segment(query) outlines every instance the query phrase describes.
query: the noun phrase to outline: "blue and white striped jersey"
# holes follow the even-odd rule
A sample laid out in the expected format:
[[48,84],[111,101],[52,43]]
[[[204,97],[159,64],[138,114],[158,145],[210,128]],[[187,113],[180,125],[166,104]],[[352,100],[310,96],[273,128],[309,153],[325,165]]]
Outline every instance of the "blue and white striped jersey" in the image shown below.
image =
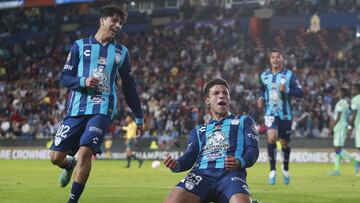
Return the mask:
[[[292,120],[292,112],[291,105],[290,101],[292,96],[300,98],[303,96],[303,90],[297,77],[292,71],[284,68],[279,72],[274,75],[269,68],[260,75],[261,93],[264,99],[265,103],[265,116],[279,116],[283,120]],[[285,92],[280,92],[280,85],[285,83]]]
[[[209,168],[209,173],[213,172],[216,169],[225,169],[225,158],[230,155],[233,156],[240,161],[241,170],[247,171],[245,169],[252,166],[257,160],[259,153],[258,143],[259,139],[255,124],[252,118],[248,116],[242,116],[230,115],[218,121],[212,120],[208,123],[197,127],[190,132],[188,147],[184,154],[177,160],[179,164],[177,169],[173,170],[175,172],[179,172],[187,170],[193,167],[193,170],[205,170],[201,172],[203,173]],[[222,172],[225,170],[219,170]]]
[[[137,124],[143,124],[143,115],[135,81],[131,73],[130,55],[126,47],[113,41],[104,46],[101,44],[92,36],[77,40],[73,45],[69,54],[61,75],[61,84],[71,90],[68,100],[67,116],[89,115],[100,114],[113,117],[116,113],[117,97],[117,90],[116,83],[117,75],[121,76],[123,92],[127,103],[135,115]],[[85,79],[90,76],[98,78],[101,83],[95,88],[85,88]]]

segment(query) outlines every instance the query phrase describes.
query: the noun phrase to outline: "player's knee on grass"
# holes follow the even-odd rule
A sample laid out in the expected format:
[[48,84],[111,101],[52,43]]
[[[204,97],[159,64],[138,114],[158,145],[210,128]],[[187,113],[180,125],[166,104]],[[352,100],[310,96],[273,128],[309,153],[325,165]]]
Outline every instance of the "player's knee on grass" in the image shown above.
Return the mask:
[[196,196],[196,195],[185,190],[180,188],[173,188],[170,192],[166,199],[165,198],[164,203],[200,203],[200,197]]
[[251,199],[249,195],[242,193],[239,193],[232,195],[229,201],[229,203],[251,203]]

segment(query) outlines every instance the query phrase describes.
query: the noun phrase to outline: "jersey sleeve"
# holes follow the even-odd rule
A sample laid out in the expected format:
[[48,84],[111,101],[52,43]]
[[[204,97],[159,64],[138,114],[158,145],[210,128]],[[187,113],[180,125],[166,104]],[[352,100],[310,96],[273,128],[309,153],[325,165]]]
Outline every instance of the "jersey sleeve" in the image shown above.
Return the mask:
[[351,102],[351,110],[360,110],[358,108],[360,105],[359,106],[360,101],[360,97],[356,97],[352,99]]
[[291,77],[290,82],[289,95],[294,96],[299,98],[303,97],[304,92],[299,80],[298,80],[297,76],[293,73]]
[[128,105],[132,111],[135,115],[135,120],[136,124],[142,124],[144,123],[143,114],[139,97],[136,86],[136,83],[132,75],[131,68],[130,56],[128,51],[129,50],[125,49],[126,51],[124,61],[122,65],[119,69],[119,73],[122,80],[122,86],[125,99]]
[[85,81],[86,77],[78,77],[79,54],[79,47],[77,43],[75,42],[72,46],[67,58],[66,62],[62,71],[60,81],[61,85],[66,87],[70,89],[75,89],[83,87],[85,87]]
[[335,112],[341,112],[347,109],[348,107],[349,109],[349,106],[346,101],[347,100],[340,100],[336,106],[335,108]]
[[256,162],[258,158],[259,154],[259,136],[256,128],[256,124],[252,118],[248,116],[247,116],[244,121],[244,129],[243,127],[244,134],[243,132],[244,138],[244,152],[241,158],[239,159],[240,163],[241,169],[246,168],[253,166]]
[[190,133],[190,134],[188,142],[188,146],[185,152],[177,161],[177,163],[178,163],[176,168],[171,171],[176,172],[180,172],[188,170],[194,165],[199,154],[199,144],[197,130],[195,127]]

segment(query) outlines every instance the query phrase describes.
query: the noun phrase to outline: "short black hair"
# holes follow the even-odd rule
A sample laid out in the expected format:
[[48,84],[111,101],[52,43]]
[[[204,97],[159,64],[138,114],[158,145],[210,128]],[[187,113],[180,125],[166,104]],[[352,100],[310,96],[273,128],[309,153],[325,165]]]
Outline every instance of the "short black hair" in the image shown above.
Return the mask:
[[275,48],[271,49],[271,50],[268,55],[270,56],[268,57],[270,57],[272,53],[276,52],[280,54],[281,55],[282,55],[282,51],[281,53],[280,49],[276,48]]
[[106,5],[100,9],[99,14],[99,18],[108,17],[118,16],[124,22],[126,21],[128,14],[125,10],[125,9],[119,6],[120,5],[112,4],[108,4],[110,5]]
[[360,83],[355,83],[354,85],[353,83],[353,88],[358,92],[360,92]]
[[350,96],[348,88],[344,87],[342,87],[341,86],[340,91],[343,97],[349,97]]
[[221,78],[216,78],[212,80],[205,84],[203,91],[204,97],[207,97],[209,93],[210,88],[211,88],[216,85],[224,85],[229,91],[229,85],[227,81]]

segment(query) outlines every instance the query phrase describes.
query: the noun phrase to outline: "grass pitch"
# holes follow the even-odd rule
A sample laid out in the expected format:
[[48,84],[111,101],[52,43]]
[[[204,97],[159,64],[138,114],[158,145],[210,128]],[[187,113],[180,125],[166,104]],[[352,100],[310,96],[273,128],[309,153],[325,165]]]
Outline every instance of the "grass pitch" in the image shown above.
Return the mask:
[[[327,175],[333,168],[333,164],[291,164],[291,183],[287,186],[282,183],[282,174],[278,170],[278,175],[277,184],[272,186],[267,184],[268,167],[268,163],[257,163],[254,167],[248,170],[248,183],[254,199],[258,199],[263,203],[360,203],[360,177],[354,177],[353,166],[349,164],[342,164],[342,175],[338,177],[331,177]],[[118,161],[114,160],[110,161],[97,160],[93,162],[93,169],[84,192],[79,202],[88,203],[160,203],[166,196],[172,187],[181,179],[185,176],[185,173],[173,174],[163,166],[158,169],[151,169],[151,161],[146,161],[141,169],[137,168],[137,162],[134,161],[130,169],[123,168],[125,161]],[[67,201],[69,194],[71,183],[65,188],[60,188],[58,182],[58,177],[60,169],[51,165],[50,161],[38,160],[0,160],[0,203],[63,203]]]

